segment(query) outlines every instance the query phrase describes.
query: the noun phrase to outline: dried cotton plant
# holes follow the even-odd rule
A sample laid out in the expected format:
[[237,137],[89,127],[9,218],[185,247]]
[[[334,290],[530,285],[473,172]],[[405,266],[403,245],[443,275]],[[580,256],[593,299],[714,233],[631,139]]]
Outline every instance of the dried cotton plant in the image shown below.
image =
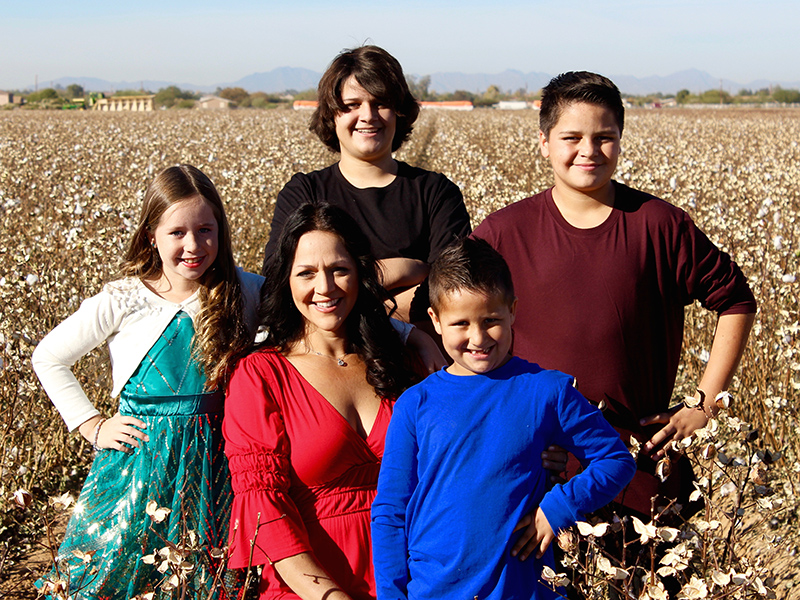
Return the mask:
[[[558,542],[565,554],[562,567],[569,567],[578,576],[570,579],[565,572],[546,570],[543,581],[552,586],[572,585],[586,598],[605,598],[612,592],[622,597],[633,597],[642,600],[660,600],[668,598],[761,599],[784,597],[790,588],[773,573],[790,543],[771,529],[770,523],[791,514],[794,501],[791,488],[776,468],[781,462],[781,452],[765,449],[761,435],[747,423],[727,413],[731,397],[724,392],[716,401],[724,409],[693,437],[671,445],[672,458],[684,453],[690,460],[698,477],[690,500],[703,506],[697,514],[679,527],[661,525],[665,516],[678,510],[679,506],[655,507],[650,521],[646,523],[635,517],[609,522],[578,523],[571,531],[561,533]],[[638,545],[645,550],[637,554],[627,551]],[[623,546],[627,552],[612,551]]]
[[[41,337],[113,277],[135,224],[145,185],[162,167],[188,161],[207,172],[220,190],[230,220],[238,263],[250,271],[259,271],[276,195],[295,172],[319,169],[337,160],[307,129],[308,114],[285,111],[236,111],[218,113],[211,111],[161,111],[149,114],[42,111],[0,111],[0,390],[0,498],[11,498],[19,488],[33,492],[33,506],[22,512],[10,500],[0,507],[0,539],[8,543],[0,571],[30,554],[45,532],[30,516],[44,510],[47,495],[78,492],[92,458],[82,437],[69,435],[32,373],[29,356]],[[722,111],[682,110],[628,110],[616,179],[654,194],[685,209],[714,242],[731,254],[746,274],[759,302],[759,312],[734,388],[743,397],[730,412],[759,431],[759,445],[781,451],[783,458],[767,470],[779,479],[783,506],[764,534],[781,535],[780,547],[796,553],[798,507],[794,497],[800,493],[800,425],[797,402],[800,385],[800,266],[800,111],[743,109]],[[538,112],[477,110],[470,113],[423,111],[412,137],[397,154],[397,158],[445,174],[461,187],[474,227],[490,212],[551,186],[553,174],[538,150]],[[695,389],[706,360],[715,321],[702,307],[688,307],[683,356],[675,395],[679,398]],[[103,347],[79,361],[75,371],[90,399],[106,414],[114,409],[107,358]],[[742,550],[748,556],[762,550],[755,546]],[[715,447],[731,444],[727,439],[717,439]],[[720,424],[722,435],[735,435]]]

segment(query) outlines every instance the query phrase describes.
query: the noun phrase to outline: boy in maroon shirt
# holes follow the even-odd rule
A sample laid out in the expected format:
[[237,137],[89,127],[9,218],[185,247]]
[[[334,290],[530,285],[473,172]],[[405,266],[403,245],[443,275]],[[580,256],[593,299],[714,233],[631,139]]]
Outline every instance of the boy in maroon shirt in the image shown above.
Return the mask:
[[[756,308],[754,298],[739,267],[700,231],[685,212],[662,200],[612,180],[620,150],[625,111],[617,87],[605,77],[587,72],[568,72],[553,79],[543,91],[540,119],[540,151],[552,164],[555,186],[490,215],[474,232],[502,253],[511,269],[519,300],[515,329],[514,353],[522,358],[576,376],[578,390],[592,402],[606,406],[604,414],[627,443],[633,435],[642,445],[635,478],[617,500],[629,511],[649,520],[652,497],[660,496],[657,507],[674,498],[685,504],[692,489],[692,471],[687,459],[682,458],[664,483],[655,476],[656,461],[665,455],[669,441],[687,438],[717,411],[712,399],[729,386],[746,344]],[[707,399],[700,410],[679,405],[669,409],[681,351],[685,306],[696,300],[719,315],[709,359],[698,387]]]

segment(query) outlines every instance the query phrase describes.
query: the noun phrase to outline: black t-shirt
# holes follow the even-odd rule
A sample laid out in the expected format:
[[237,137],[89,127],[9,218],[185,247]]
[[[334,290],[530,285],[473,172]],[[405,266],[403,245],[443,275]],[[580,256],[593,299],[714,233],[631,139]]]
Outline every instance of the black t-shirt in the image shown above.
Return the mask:
[[311,201],[324,201],[343,209],[354,218],[370,241],[375,259],[400,257],[415,259],[431,263],[445,247],[458,238],[468,235],[471,231],[470,220],[459,188],[443,175],[414,167],[399,161],[396,179],[386,187],[359,189],[349,183],[341,173],[338,163],[324,169],[305,174],[295,174],[278,195],[265,255],[269,257],[275,249],[279,235],[287,218],[298,206]]

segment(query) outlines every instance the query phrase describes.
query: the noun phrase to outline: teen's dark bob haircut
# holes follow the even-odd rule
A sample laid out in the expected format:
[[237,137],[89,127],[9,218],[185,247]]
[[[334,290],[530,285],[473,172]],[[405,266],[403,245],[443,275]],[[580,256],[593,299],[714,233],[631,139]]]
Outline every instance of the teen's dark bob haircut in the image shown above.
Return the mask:
[[332,62],[322,77],[318,86],[318,106],[312,116],[309,129],[330,149],[335,152],[341,152],[340,143],[335,131],[335,117],[347,110],[342,101],[342,89],[346,80],[353,76],[364,89],[386,106],[390,107],[396,114],[396,129],[392,144],[392,151],[397,151],[410,135],[419,113],[419,105],[411,93],[399,62],[391,55],[381,48],[373,45],[366,45],[356,48],[342,51]]

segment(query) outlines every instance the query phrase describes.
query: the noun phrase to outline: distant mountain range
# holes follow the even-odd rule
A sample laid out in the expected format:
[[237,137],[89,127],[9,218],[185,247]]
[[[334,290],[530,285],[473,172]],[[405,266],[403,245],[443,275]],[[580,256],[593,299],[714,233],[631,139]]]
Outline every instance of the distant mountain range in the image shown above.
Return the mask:
[[[87,77],[64,77],[56,80],[39,82],[39,88],[52,87],[58,85],[65,87],[76,82],[88,91],[147,90],[154,92],[173,85],[181,89],[204,93],[212,93],[218,88],[241,87],[251,93],[258,91],[270,93],[306,90],[317,86],[321,73],[302,68],[282,67],[266,72],[254,73],[238,80],[203,86],[184,82],[146,80],[140,81],[110,81]],[[756,90],[776,85],[791,89],[800,89],[800,82],[759,80],[748,82],[738,82],[714,77],[704,71],[689,69],[666,76],[653,76],[641,78],[625,75],[609,75],[625,95],[642,95],[654,93],[674,94],[682,88],[694,93],[721,88],[730,93],[735,94],[742,89]],[[517,70],[507,70],[496,74],[473,74],[454,72],[439,72],[430,74],[429,90],[439,93],[448,93],[461,90],[477,93],[485,91],[490,85],[495,85],[505,92],[512,92],[521,89],[536,91],[542,88],[551,79],[552,74],[536,72],[524,73]]]

